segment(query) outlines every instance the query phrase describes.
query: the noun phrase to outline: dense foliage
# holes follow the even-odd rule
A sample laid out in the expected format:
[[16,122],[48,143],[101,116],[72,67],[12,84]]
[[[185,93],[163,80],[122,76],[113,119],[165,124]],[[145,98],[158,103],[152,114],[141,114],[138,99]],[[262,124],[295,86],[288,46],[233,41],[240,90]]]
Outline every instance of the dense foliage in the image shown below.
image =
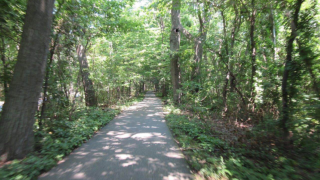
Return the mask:
[[[288,179],[315,178],[319,175],[320,121],[320,61],[319,0],[287,0],[283,1],[239,0],[192,0],[188,1],[174,0],[127,0],[123,1],[85,0],[56,0],[50,46],[47,62],[47,68],[36,118],[35,131],[43,139],[53,136],[49,132],[59,133],[63,136],[72,131],[73,122],[79,122],[79,109],[85,110],[85,106],[97,106],[103,108],[109,108],[134,96],[138,96],[147,89],[154,90],[166,99],[165,103],[173,110],[171,115],[167,116],[168,123],[188,157],[190,164],[196,173],[205,178],[230,178],[247,179],[252,176],[258,179]],[[1,2],[0,11],[1,91],[0,98],[4,99],[11,80],[20,42],[26,5],[25,1],[6,1]],[[74,144],[68,143],[65,153],[82,141],[79,134]],[[37,149],[49,148],[56,152],[63,147],[40,146],[36,144]],[[87,120],[95,127],[103,122]],[[93,111],[92,120],[100,113]]]
[[[240,130],[234,129],[230,130],[226,124],[221,125],[219,121],[215,120],[214,125],[212,121],[205,121],[197,116],[168,104],[165,108],[170,113],[166,117],[168,125],[183,151],[191,168],[197,173],[196,177],[200,179],[271,179],[320,179],[320,174],[316,171],[319,165],[318,154],[305,154],[306,152],[291,149],[289,151],[275,144],[268,146],[268,142],[264,142],[259,138],[270,138],[269,134],[261,134],[262,128],[256,128],[246,133],[256,137],[248,138],[244,138],[238,133],[234,133]],[[274,139],[265,140],[274,143]],[[231,135],[229,131],[236,134]],[[242,143],[233,144],[238,141]]]

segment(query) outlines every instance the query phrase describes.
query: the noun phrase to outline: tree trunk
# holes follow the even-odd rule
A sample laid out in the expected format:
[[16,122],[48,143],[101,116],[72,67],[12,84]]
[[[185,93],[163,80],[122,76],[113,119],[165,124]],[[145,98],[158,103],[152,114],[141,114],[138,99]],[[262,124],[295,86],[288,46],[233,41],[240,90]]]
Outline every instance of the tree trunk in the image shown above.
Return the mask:
[[155,91],[158,92],[159,92],[159,83],[160,83],[158,79],[156,79],[154,83]]
[[[231,38],[229,60],[229,66],[230,72],[233,72],[235,59],[234,55],[234,51],[235,37],[237,33],[240,28],[241,22],[242,24],[241,19],[237,8],[238,8],[236,4],[234,4],[235,15],[236,15],[234,19],[233,24],[234,25],[231,32]],[[230,78],[230,92],[234,92],[235,86],[236,86],[235,81],[235,79],[232,75]]]
[[[194,46],[195,55],[194,56],[194,65],[192,68],[191,77],[191,81],[195,82],[196,83],[200,83],[200,65],[202,60],[203,52],[203,44],[206,39],[206,32],[202,32],[200,36],[195,39]],[[192,88],[192,92],[196,93],[198,92],[200,88],[198,84],[196,86]],[[200,29],[202,29],[201,27]]]
[[[200,76],[201,70],[200,70],[203,53],[203,44],[204,44],[206,40],[207,32],[205,25],[207,22],[208,17],[207,16],[208,12],[207,14],[208,5],[206,2],[204,5],[204,12],[202,16],[200,9],[202,8],[198,5],[200,4],[199,0],[197,0],[198,11],[199,29],[198,31],[200,35],[194,39],[194,53],[195,51],[194,58],[194,65],[192,68],[191,77],[191,81],[198,83],[200,83]],[[198,92],[200,88],[199,85],[195,85],[197,86],[193,88],[192,92]]]
[[[121,94],[124,98],[126,94],[125,91],[125,87],[123,86],[121,86]],[[121,83],[124,84],[124,83],[125,82]]]
[[117,89],[117,99],[119,100],[121,97],[121,92],[120,87],[115,88]]
[[295,10],[292,21],[291,22],[291,33],[287,43],[286,53],[287,53],[286,57],[285,66],[283,74],[282,85],[282,117],[280,121],[280,127],[283,131],[283,134],[284,138],[288,139],[289,137],[289,131],[287,125],[287,123],[289,119],[289,102],[290,100],[288,96],[288,81],[290,70],[290,65],[292,61],[293,45],[293,43],[297,35],[297,27],[298,17],[301,5],[303,1],[304,0],[297,0],[295,6]]
[[46,64],[47,55],[49,46],[50,32],[53,12],[54,0],[29,0],[28,3],[20,46],[12,80],[10,86],[8,93],[6,97],[0,122],[0,154],[3,158],[4,161],[17,158],[19,159],[24,157],[29,153],[33,151],[34,143],[33,126],[35,121],[34,117],[38,104],[38,100],[41,90]]
[[43,87],[43,94],[41,110],[39,120],[39,129],[42,129],[42,125],[44,117],[45,107],[46,109],[46,104],[48,99],[47,94],[48,87],[49,75],[51,71],[51,64],[52,66],[54,52],[58,41],[58,34],[59,34],[58,32],[55,36],[55,38],[53,40],[53,44],[50,50],[49,62],[48,62],[45,75],[45,81]]
[[227,25],[225,19],[224,13],[225,12],[221,11],[221,14],[223,22],[224,45],[225,49],[225,55],[224,57],[221,53],[221,59],[224,63],[225,61],[227,71],[224,84],[222,93],[223,95],[223,103],[224,107],[223,109],[223,113],[226,113],[228,109],[227,101],[228,89],[229,81],[230,83],[230,90],[232,93],[235,88],[235,77],[230,75],[230,71],[231,73],[233,70],[233,66],[231,61],[233,57],[233,50],[235,39],[236,30],[239,29],[240,23],[241,22],[237,23],[238,21],[238,14],[236,10],[236,7],[234,7],[234,8],[236,12],[236,16],[234,20],[233,25],[234,25],[231,32],[230,49],[228,43],[229,45],[227,34]]
[[171,77],[173,89],[173,100],[175,104],[180,104],[181,96],[180,92],[179,91],[180,86],[179,65],[179,56],[178,52],[180,47],[180,19],[180,12],[181,0],[172,0],[171,19],[171,23],[172,25],[170,38],[171,62],[170,61],[171,69]]
[[139,96],[139,92],[140,88],[139,83],[136,83],[135,81],[133,82],[135,86],[135,97],[138,97]]
[[131,79],[129,82],[128,95],[128,97],[131,97]]
[[143,92],[145,92],[146,89],[145,82],[143,82],[142,87]]
[[164,33],[165,25],[162,17],[160,15],[159,20],[159,25],[161,30],[162,40],[162,45],[164,41]]
[[223,98],[223,104],[224,108],[223,109],[223,113],[227,112],[227,99],[228,87],[230,75],[229,68],[229,49],[227,35],[226,29],[227,27],[225,18],[224,13],[224,11],[221,11],[221,13],[223,24],[223,32],[224,40],[225,54],[226,56],[223,55],[223,53],[221,53],[221,61],[224,62],[225,62],[227,71],[223,88],[222,92]]
[[162,86],[162,97],[166,97],[168,95],[167,88],[167,82],[165,81]]
[[270,7],[270,12],[271,10],[270,15],[271,27],[270,31],[272,31],[272,36],[271,38],[273,42],[272,51],[272,56],[273,62],[275,62],[276,54],[276,29],[274,15],[273,8],[271,4]]
[[255,109],[255,94],[256,96],[255,89],[255,80],[254,80],[256,73],[256,45],[254,37],[255,25],[256,12],[255,5],[255,1],[253,0],[251,1],[252,11],[250,21],[250,33],[251,57],[251,93],[251,97],[252,111],[256,110]]
[[142,82],[139,82],[139,93],[142,93]]
[[[40,130],[42,129],[42,125],[44,117],[44,113],[46,109],[46,104],[48,100],[47,94],[48,86],[49,76],[51,72],[51,67],[53,60],[53,56],[57,45],[59,40],[60,28],[62,27],[59,27],[59,29],[52,40],[52,46],[50,49],[49,59],[49,63],[47,65],[46,70],[43,87],[43,93],[42,102],[39,119],[38,125]],[[64,0],[62,3],[58,5],[57,12],[56,12],[54,17],[53,18],[53,22],[55,22],[56,15],[59,14],[59,13],[64,2]]]
[[67,104],[63,104],[63,106],[68,106],[69,98],[69,88],[68,90],[67,85],[64,81],[64,75],[63,68],[61,60],[60,52],[58,50],[57,57],[57,70],[56,75],[58,76],[60,83],[61,90],[64,94],[65,98],[66,101],[64,101],[68,103]]
[[80,67],[80,72],[82,77],[82,81],[84,89],[85,95],[85,102],[86,106],[97,106],[97,100],[94,89],[92,80],[88,77],[90,76],[89,69],[86,56],[86,48],[81,45],[79,45],[77,49],[77,53]]

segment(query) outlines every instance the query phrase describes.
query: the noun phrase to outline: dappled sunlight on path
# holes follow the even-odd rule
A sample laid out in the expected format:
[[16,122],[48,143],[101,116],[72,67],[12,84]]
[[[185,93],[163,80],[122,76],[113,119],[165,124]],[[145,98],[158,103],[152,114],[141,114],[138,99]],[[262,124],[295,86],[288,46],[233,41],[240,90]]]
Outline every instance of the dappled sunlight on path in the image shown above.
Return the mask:
[[99,179],[107,179],[122,180],[133,179],[137,180],[158,179],[192,179],[191,173],[181,152],[173,140],[169,130],[165,123],[162,110],[161,101],[152,93],[147,93],[144,101],[132,106],[118,116],[92,138],[92,139],[76,150],[49,172],[41,175],[39,179],[84,179],[88,180]]

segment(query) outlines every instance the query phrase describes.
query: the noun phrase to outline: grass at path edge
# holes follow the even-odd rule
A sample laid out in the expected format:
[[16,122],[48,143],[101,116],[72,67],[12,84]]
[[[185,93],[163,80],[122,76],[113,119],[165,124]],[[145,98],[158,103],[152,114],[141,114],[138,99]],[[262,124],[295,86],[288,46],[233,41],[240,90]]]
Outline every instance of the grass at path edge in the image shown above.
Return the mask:
[[72,121],[68,120],[66,116],[50,121],[49,127],[47,127],[42,131],[35,130],[36,146],[37,150],[31,153],[25,158],[21,160],[14,160],[5,165],[0,168],[0,179],[13,180],[31,180],[36,179],[41,174],[48,171],[56,165],[58,161],[62,160],[65,156],[69,155],[72,151],[90,139],[100,129],[109,123],[117,115],[123,110],[132,105],[143,100],[144,98],[144,93],[143,95],[131,99],[121,105],[117,105],[115,109],[102,110],[101,108],[84,108],[78,109],[75,113]]
[[233,146],[226,142],[220,139],[220,132],[213,132],[209,124],[190,113],[184,113],[183,108],[172,105],[172,99],[162,98],[160,97],[164,103],[164,110],[168,113],[165,117],[167,124],[175,139],[184,154],[189,165],[193,171],[197,180],[204,179],[225,180],[229,179],[240,180],[277,180],[275,179],[288,180],[309,179],[313,180],[320,179],[320,174],[315,172],[311,173],[306,167],[309,163],[302,164],[296,160],[285,156],[276,156],[257,149],[259,150],[248,149],[243,143],[243,147]]

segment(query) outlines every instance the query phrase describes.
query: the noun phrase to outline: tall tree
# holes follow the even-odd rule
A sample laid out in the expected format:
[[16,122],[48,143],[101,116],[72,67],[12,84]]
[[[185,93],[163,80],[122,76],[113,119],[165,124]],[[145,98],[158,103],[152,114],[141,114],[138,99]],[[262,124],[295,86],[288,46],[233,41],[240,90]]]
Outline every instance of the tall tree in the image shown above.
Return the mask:
[[80,68],[80,72],[82,77],[82,81],[84,89],[85,95],[85,100],[86,106],[97,106],[97,100],[94,89],[92,80],[90,78],[89,68],[86,55],[87,46],[85,47],[82,45],[78,45],[77,52]]
[[[192,67],[191,77],[191,81],[202,84],[201,83],[200,73],[201,71],[201,64],[203,53],[203,46],[205,43],[207,35],[207,25],[209,22],[209,16],[208,12],[209,8],[209,3],[204,1],[203,5],[201,4],[199,0],[197,0],[197,14],[199,22],[198,36],[194,38],[194,64]],[[193,91],[198,92],[199,90],[199,85],[196,85]],[[201,11],[203,8],[203,14]],[[188,38],[188,35],[185,36]]]
[[46,63],[47,54],[49,45],[50,32],[53,12],[54,0],[29,0],[27,6],[25,21],[17,60],[15,67],[13,76],[8,93],[6,97],[0,122],[0,155],[3,156],[3,160],[10,160],[16,158],[22,158],[32,151],[34,143],[33,127],[35,120],[34,118],[38,103],[38,99],[40,94]]
[[251,88],[251,95],[252,111],[254,111],[255,107],[255,98],[256,94],[255,89],[255,78],[254,80],[256,73],[256,48],[255,33],[254,35],[255,29],[256,13],[255,4],[255,0],[251,0],[251,8],[250,27],[250,44],[251,62]]
[[293,52],[294,48],[293,44],[297,36],[297,27],[300,9],[303,2],[303,0],[297,0],[294,6],[295,6],[294,11],[290,25],[291,32],[287,42],[286,53],[285,67],[284,69],[282,83],[282,117],[280,123],[280,127],[282,128],[284,137],[288,138],[289,134],[289,130],[287,126],[287,123],[289,119],[289,103],[290,99],[288,89],[288,83],[290,71],[290,66],[292,62],[293,58]]
[[173,89],[173,98],[175,103],[179,105],[181,97],[179,90],[180,86],[180,82],[179,57],[179,51],[178,53],[180,46],[180,25],[180,11],[181,1],[179,0],[172,0],[171,19],[171,26],[172,24],[170,39],[171,60],[171,77]]

